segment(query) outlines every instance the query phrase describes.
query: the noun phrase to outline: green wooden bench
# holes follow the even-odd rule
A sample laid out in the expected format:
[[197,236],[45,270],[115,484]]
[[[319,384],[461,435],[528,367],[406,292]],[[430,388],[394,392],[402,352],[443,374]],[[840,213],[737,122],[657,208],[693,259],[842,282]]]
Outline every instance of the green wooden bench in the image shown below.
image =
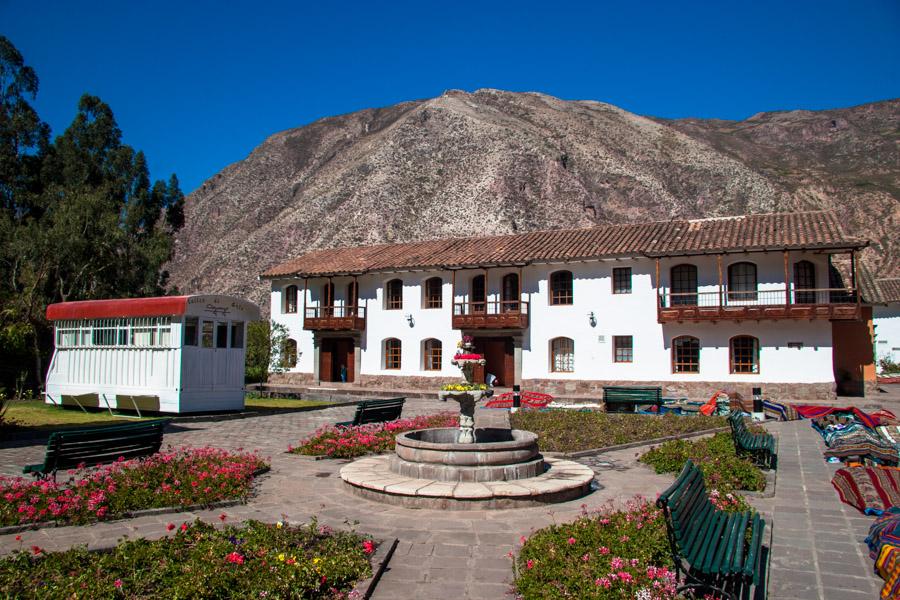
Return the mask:
[[350,421],[337,423],[336,426],[352,426],[389,421],[400,418],[405,400],[405,396],[396,398],[367,400],[357,403],[354,418]]
[[658,497],[657,505],[665,515],[668,540],[680,586],[677,591],[705,589],[717,592],[721,595],[732,599],[749,596],[749,585],[758,586],[761,580],[762,544],[765,522],[758,514],[750,511],[729,513],[717,509],[708,498],[701,470],[688,460],[674,483]]
[[635,412],[638,406],[651,404],[656,406],[657,415],[661,413],[662,397],[662,387],[642,386],[635,387],[615,386],[603,386],[604,398],[607,412]]
[[774,437],[767,433],[752,433],[747,427],[743,417],[739,411],[732,411],[729,415],[728,419],[731,429],[736,451],[740,455],[749,455],[757,465],[766,468],[774,468],[777,456]]
[[76,428],[52,432],[48,439],[44,462],[39,464],[24,466],[23,473],[38,477],[55,476],[56,471],[99,464],[115,462],[120,456],[128,459],[152,455],[159,451],[162,443],[164,428],[170,419],[159,420],[136,422],[102,427]]

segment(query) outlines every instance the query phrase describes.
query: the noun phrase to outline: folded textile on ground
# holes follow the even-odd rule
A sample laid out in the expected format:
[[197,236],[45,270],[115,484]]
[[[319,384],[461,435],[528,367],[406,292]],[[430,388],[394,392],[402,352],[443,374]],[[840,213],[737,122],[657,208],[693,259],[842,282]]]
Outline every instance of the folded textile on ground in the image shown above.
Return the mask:
[[896,421],[896,416],[889,411],[882,409],[870,415],[863,411],[855,407],[842,407],[807,405],[793,405],[797,412],[804,418],[813,419],[819,418],[834,413],[848,413],[852,412],[859,421],[866,426],[873,429],[879,425],[884,424],[889,424],[890,421]]
[[786,403],[782,403],[771,400],[763,400],[763,406],[765,417],[783,421],[787,421],[796,420],[800,418],[797,412],[792,405]]
[[880,437],[881,437],[886,441],[896,446],[900,446],[900,426],[894,425],[883,425],[877,427],[876,431]]
[[870,558],[877,559],[880,554],[883,545],[887,544],[900,547],[900,507],[894,506],[888,509],[884,514],[878,517],[870,527],[869,533],[865,541],[869,548],[870,552]]
[[894,468],[855,466],[838,469],[832,479],[832,484],[835,488],[842,502],[852,506],[867,514],[880,514],[884,511],[900,504],[900,470]]
[[841,441],[846,441],[851,439],[862,441],[869,441],[876,444],[892,445],[881,437],[872,432],[859,423],[853,423],[841,429],[833,429],[820,432],[827,446],[830,447]]
[[883,546],[875,564],[875,571],[885,582],[880,593],[881,600],[895,600],[900,598],[900,548],[887,544]]
[[836,458],[842,461],[857,458],[860,462],[869,461],[881,465],[896,466],[900,460],[897,449],[893,446],[882,441],[873,442],[865,437],[853,434],[833,440],[832,446],[823,453],[825,458]]

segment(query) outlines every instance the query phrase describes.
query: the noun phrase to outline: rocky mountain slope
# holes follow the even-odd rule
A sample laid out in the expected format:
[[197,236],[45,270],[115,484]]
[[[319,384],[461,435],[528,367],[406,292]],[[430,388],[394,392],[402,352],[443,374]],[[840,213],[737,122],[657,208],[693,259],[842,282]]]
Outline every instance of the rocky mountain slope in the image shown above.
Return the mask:
[[481,90],[471,93],[450,90],[440,97],[328,118],[273,135],[246,158],[208,179],[186,202],[186,224],[176,239],[176,254],[169,268],[173,283],[183,291],[225,292],[245,296],[267,308],[267,286],[256,278],[266,268],[314,248],[617,223],[791,210],[832,209],[840,214],[849,232],[869,238],[873,245],[864,258],[872,269],[887,275],[900,273],[900,99],[835,110],[762,113],[743,121],[687,119],[668,120],[638,116],[611,105],[590,101],[565,101],[541,94]]

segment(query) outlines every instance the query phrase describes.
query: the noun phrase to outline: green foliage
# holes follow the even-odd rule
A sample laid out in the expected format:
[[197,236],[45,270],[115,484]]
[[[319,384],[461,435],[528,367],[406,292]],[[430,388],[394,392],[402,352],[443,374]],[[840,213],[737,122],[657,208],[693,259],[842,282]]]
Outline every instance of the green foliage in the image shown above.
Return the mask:
[[545,451],[572,452],[660,438],[673,435],[708,430],[726,426],[726,420],[721,417],[709,417],[701,415],[688,417],[666,414],[662,416],[597,412],[581,412],[569,410],[552,410],[548,411],[523,411],[511,415],[511,422],[514,428],[532,431],[539,435],[541,447]]
[[287,329],[281,324],[268,321],[260,321],[248,323],[245,378],[248,383],[266,382],[269,372],[284,372],[285,346],[287,339]]
[[886,376],[891,375],[900,375],[900,363],[895,363],[891,361],[889,357],[884,357],[879,360],[879,365],[881,374]]
[[29,599],[106,598],[120,597],[135,598],[293,598],[326,599],[345,598],[354,582],[372,574],[368,556],[374,549],[374,542],[352,531],[335,531],[312,522],[303,526],[286,526],[249,521],[242,526],[228,526],[218,532],[212,525],[198,521],[178,527],[174,536],[152,541],[141,539],[123,542],[110,553],[94,553],[82,548],[56,553],[45,553],[41,550],[19,551],[0,561],[0,588],[18,598]]
[[146,157],[125,144],[110,107],[97,97],[85,95],[79,101],[75,119],[51,144],[49,129],[26,100],[37,96],[38,77],[7,38],[0,35],[0,308],[0,336],[22,338],[20,328],[27,328],[29,347],[0,345],[0,386],[6,387],[23,370],[30,372],[29,386],[40,387],[43,377],[43,367],[52,346],[49,325],[44,317],[46,306],[52,302],[112,297],[154,296],[164,292],[168,274],[160,268],[172,255],[172,233],[183,224],[183,197],[176,177],[151,184]]
[[691,459],[702,471],[708,489],[717,489],[724,493],[739,490],[760,491],[765,488],[765,476],[751,461],[737,456],[732,438],[730,433],[720,433],[711,437],[695,441],[677,440],[667,442],[652,449],[640,457],[640,461],[653,467],[657,473],[680,473],[686,459]]
[[662,512],[649,502],[637,500],[632,502],[622,511],[605,510],[591,514],[584,514],[574,522],[551,526],[538,531],[526,540],[515,560],[517,577],[514,584],[517,594],[527,599],[587,598],[600,599],[631,599],[639,597],[651,599],[676,598],[674,576]]

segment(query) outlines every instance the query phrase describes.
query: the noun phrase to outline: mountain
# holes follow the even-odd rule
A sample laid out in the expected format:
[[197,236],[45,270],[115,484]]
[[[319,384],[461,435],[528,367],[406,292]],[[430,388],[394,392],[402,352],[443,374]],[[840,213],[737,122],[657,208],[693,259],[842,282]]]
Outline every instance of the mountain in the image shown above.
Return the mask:
[[886,276],[900,274],[900,99],[835,110],[760,113],[742,121],[648,118],[596,101],[566,101],[538,93],[516,93],[487,89],[470,93],[453,90],[435,98],[332,117],[272,135],[243,160],[214,175],[186,199],[186,225],[177,235],[175,256],[168,267],[172,283],[184,292],[220,292],[245,296],[268,308],[267,285],[256,280],[264,269],[314,248],[515,232],[603,224],[797,210],[832,209],[840,215],[848,232],[873,241],[862,260],[873,270]]

